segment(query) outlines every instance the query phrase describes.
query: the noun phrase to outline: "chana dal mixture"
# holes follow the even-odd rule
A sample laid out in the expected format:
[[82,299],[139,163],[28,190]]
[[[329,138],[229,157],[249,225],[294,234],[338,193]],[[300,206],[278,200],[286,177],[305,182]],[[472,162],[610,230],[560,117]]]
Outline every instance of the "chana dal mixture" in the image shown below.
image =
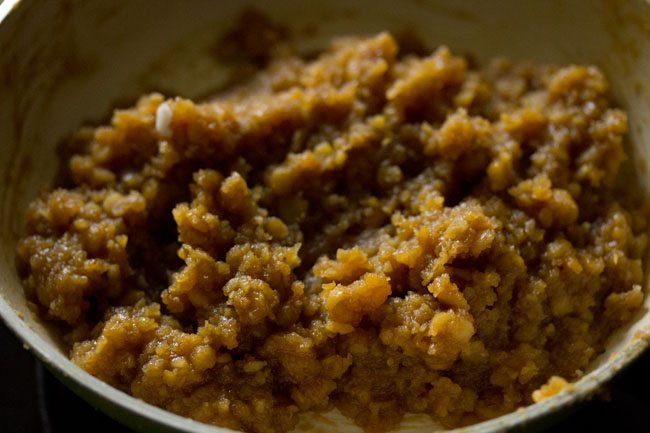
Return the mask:
[[59,327],[75,363],[98,378],[142,400],[196,420],[255,433],[285,432],[293,428],[300,412],[337,409],[368,430],[382,431],[395,427],[406,412],[425,413],[446,427],[466,425],[507,413],[556,393],[581,376],[595,357],[603,352],[608,336],[640,310],[644,298],[642,261],[647,247],[645,208],[633,202],[630,185],[616,189],[627,125],[625,112],[611,106],[606,78],[596,67],[517,64],[498,59],[481,68],[443,47],[422,56],[402,49],[391,34],[337,40],[321,55],[308,61],[282,51],[266,60],[256,44],[277,41],[269,33],[242,41],[262,71],[204,103],[152,94],[141,98],[134,108],[115,111],[110,125],[83,129],[70,141],[64,167],[67,181],[33,201],[27,213],[28,235],[18,245],[17,257],[26,292]]

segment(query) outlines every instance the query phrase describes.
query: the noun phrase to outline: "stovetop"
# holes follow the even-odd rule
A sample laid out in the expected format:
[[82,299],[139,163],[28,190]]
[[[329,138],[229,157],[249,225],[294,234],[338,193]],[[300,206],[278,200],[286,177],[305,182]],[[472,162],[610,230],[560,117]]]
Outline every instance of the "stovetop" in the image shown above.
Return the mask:
[[[0,393],[0,433],[67,433],[78,430],[80,426],[94,433],[133,433],[93,408],[68,390],[37,361],[32,354],[24,350],[18,339],[0,322],[0,383],[3,389]],[[605,433],[650,433],[650,350],[629,368],[617,377],[604,393],[585,404],[565,419],[553,425],[546,433],[576,432]]]

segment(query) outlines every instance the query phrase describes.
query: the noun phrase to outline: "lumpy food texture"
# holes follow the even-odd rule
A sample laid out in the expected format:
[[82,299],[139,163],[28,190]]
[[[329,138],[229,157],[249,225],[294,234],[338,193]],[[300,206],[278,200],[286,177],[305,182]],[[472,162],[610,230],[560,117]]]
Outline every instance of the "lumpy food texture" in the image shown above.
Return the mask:
[[[256,433],[286,432],[295,425],[298,412],[337,409],[368,430],[381,431],[395,427],[406,412],[425,413],[446,427],[461,426],[502,415],[559,391],[566,383],[579,378],[604,347],[610,333],[631,319],[643,304],[643,267],[647,241],[644,206],[632,205],[632,185],[616,188],[627,125],[626,114],[611,105],[606,78],[596,67],[571,65],[562,67],[495,60],[480,67],[442,47],[421,56],[404,51],[389,33],[372,37],[339,39],[317,57],[305,60],[281,50],[253,75],[204,103],[154,94],[142,97],[133,108],[115,111],[109,125],[81,129],[66,146],[61,187],[42,194],[27,210],[27,235],[17,246],[17,260],[27,296],[39,306],[41,315],[57,325],[75,364],[107,383],[151,404],[200,421]],[[272,37],[243,41],[253,47]]]

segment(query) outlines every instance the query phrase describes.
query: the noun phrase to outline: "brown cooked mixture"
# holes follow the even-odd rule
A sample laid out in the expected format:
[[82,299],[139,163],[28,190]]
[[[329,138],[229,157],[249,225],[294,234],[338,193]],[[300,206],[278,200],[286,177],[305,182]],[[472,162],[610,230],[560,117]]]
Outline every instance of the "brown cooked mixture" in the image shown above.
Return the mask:
[[514,64],[499,60],[479,70],[444,47],[425,57],[400,54],[392,35],[381,34],[368,39],[343,39],[311,62],[282,54],[248,82],[204,104],[155,94],[143,97],[133,109],[116,111],[110,125],[81,131],[74,140],[67,163],[69,186],[46,193],[30,205],[27,218],[28,236],[18,245],[18,261],[27,294],[38,300],[48,318],[60,323],[74,362],[98,378],[145,401],[196,420],[251,432],[285,432],[293,427],[298,412],[335,407],[367,429],[384,430],[395,427],[405,412],[427,413],[445,426],[465,425],[504,414],[553,394],[582,375],[614,329],[632,318],[642,304],[642,261],[647,243],[644,208],[630,205],[629,187],[614,190],[627,126],[625,112],[610,106],[607,81],[596,67]]

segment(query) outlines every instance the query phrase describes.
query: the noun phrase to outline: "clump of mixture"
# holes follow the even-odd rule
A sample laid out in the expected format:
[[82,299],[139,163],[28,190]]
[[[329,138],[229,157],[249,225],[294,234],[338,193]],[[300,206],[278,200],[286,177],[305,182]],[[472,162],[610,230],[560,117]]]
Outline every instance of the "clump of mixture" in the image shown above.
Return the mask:
[[281,54],[250,80],[205,103],[153,95],[143,97],[133,109],[115,111],[110,125],[80,131],[72,142],[66,168],[68,183],[35,199],[27,215],[28,234],[16,251],[26,293],[40,304],[47,318],[60,324],[74,362],[98,378],[145,401],[196,420],[251,432],[285,432],[294,426],[298,412],[335,408],[369,430],[392,429],[406,412],[426,413],[447,427],[465,425],[502,415],[553,393],[581,375],[603,348],[610,333],[633,317],[642,304],[643,258],[647,244],[645,212],[613,184],[624,156],[622,143],[627,127],[625,112],[611,107],[607,81],[596,67],[530,65],[496,61],[479,70],[443,47],[426,56],[402,54],[393,36],[383,33],[367,39],[340,39],[313,61]]

